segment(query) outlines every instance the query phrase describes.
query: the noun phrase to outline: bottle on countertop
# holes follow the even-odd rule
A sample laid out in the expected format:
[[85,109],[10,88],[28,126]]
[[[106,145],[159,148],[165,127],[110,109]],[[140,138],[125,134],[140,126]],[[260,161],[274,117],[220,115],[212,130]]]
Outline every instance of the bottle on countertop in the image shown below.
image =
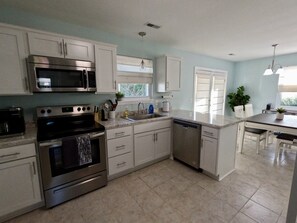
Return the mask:
[[127,118],[128,118],[129,112],[127,108],[126,108],[124,112],[124,117]]
[[149,106],[149,114],[153,114],[154,112],[154,107],[151,103]]

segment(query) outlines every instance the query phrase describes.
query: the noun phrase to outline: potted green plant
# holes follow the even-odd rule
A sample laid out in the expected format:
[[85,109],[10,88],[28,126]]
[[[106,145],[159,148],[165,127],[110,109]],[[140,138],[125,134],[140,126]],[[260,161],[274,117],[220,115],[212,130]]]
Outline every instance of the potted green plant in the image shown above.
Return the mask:
[[284,108],[280,107],[276,109],[277,113],[276,115],[276,119],[282,120],[284,118],[284,114],[286,111]]
[[117,100],[120,101],[121,101],[124,96],[125,96],[124,93],[123,93],[119,91],[119,93],[118,91],[115,95]]
[[234,107],[236,106],[243,105],[243,109],[245,112],[245,105],[248,104],[249,100],[250,100],[250,96],[245,94],[245,90],[244,86],[241,86],[237,88],[237,92],[233,92],[228,94],[227,97],[229,99],[228,102],[229,105],[233,112],[234,112]]

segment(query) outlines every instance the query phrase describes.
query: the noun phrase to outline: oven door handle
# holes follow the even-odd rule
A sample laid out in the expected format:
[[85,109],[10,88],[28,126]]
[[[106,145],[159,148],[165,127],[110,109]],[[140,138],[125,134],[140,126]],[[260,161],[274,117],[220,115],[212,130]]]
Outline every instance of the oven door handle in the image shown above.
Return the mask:
[[[52,140],[54,141],[50,141],[39,143],[40,148],[41,147],[55,147],[62,146],[62,140]],[[101,133],[90,134],[90,139],[100,138],[98,137],[103,136],[104,136],[105,133],[103,132],[99,132]]]
[[90,138],[92,139],[97,138],[104,135],[106,133],[103,132],[99,132],[101,133],[90,134]]
[[54,140],[56,141],[52,141],[40,143],[39,144],[40,147],[57,147],[62,146],[62,140]]

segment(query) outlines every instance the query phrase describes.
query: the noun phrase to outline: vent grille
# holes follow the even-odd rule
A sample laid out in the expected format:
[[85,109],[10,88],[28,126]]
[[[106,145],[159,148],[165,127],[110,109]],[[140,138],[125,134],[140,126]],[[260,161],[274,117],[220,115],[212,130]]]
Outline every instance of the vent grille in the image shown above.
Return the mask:
[[161,28],[161,26],[153,24],[148,22],[149,23],[144,24],[147,26],[152,28],[157,29]]

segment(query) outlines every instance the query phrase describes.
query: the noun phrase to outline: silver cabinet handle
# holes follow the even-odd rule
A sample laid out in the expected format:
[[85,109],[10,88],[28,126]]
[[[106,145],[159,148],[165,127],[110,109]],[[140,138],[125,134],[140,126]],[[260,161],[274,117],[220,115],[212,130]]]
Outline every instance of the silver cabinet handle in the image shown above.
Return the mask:
[[36,169],[35,162],[34,160],[32,164],[33,166],[33,174],[36,175]]
[[116,146],[116,149],[115,150],[117,151],[125,149],[125,145],[120,145],[122,146]]
[[66,56],[68,53],[67,47],[67,43],[64,43],[64,52]]
[[156,137],[154,132],[153,139],[154,143],[156,138]]
[[125,134],[125,132],[119,132],[115,133],[116,138],[117,136],[121,136]]
[[169,82],[167,80],[166,85],[166,89],[169,89]]
[[120,163],[117,164],[117,168],[118,168],[122,167],[126,165],[126,164],[125,160],[124,162]]
[[59,45],[60,45],[60,54],[63,55],[63,46],[61,41]]
[[209,135],[213,135],[213,132],[204,131],[205,134]]
[[158,133],[156,133],[156,141],[158,141]]
[[14,153],[2,155],[0,157],[1,158],[12,156],[15,156],[20,155],[20,152],[15,152],[17,153]]
[[115,84],[114,89],[116,90],[117,89],[116,85],[116,81],[114,81],[114,86]]

